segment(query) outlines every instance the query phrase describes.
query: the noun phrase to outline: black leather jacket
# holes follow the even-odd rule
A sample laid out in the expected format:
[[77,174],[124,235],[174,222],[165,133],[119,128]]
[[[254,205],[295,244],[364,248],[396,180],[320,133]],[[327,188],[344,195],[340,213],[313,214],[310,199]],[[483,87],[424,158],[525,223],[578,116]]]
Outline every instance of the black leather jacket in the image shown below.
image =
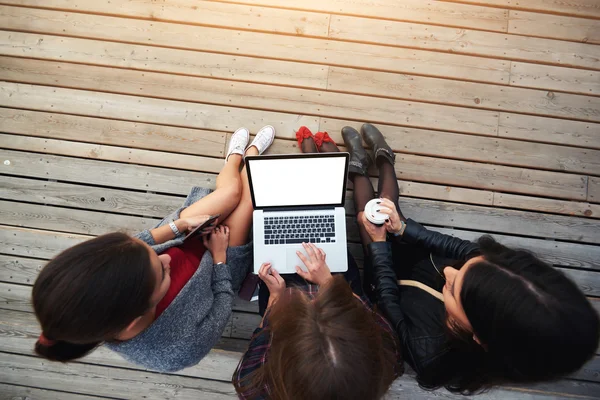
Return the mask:
[[[399,287],[393,264],[392,251],[393,244],[389,242],[376,242],[369,245],[370,260],[372,268],[376,304],[396,330],[401,340],[404,357],[420,376],[429,368],[437,365],[440,357],[450,356],[451,350],[448,346],[444,327],[445,311],[443,303],[430,294],[416,287]],[[478,255],[480,247],[475,243],[463,240],[429,230],[418,223],[409,219],[401,242],[420,247],[438,260],[444,259],[465,260]],[[422,263],[428,263],[426,271],[438,276],[428,257]],[[439,269],[448,263],[439,260]]]

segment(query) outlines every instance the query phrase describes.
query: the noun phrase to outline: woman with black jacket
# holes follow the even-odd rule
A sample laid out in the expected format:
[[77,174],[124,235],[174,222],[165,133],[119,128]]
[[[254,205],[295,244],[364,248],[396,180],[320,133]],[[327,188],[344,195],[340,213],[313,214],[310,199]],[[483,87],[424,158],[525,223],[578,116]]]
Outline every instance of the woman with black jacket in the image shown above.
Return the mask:
[[404,357],[415,370],[419,384],[425,388],[433,389],[444,386],[450,391],[471,394],[504,382],[532,382],[555,379],[574,372],[593,356],[598,345],[600,325],[597,313],[578,287],[562,274],[527,251],[507,248],[488,236],[483,236],[476,242],[470,242],[428,230],[417,222],[404,217],[398,204],[399,192],[394,167],[395,155],[375,126],[366,123],[361,129],[365,142],[373,149],[373,159],[379,170],[379,211],[389,216],[381,227],[371,223],[364,215],[365,204],[375,196],[367,171],[371,161],[363,148],[359,132],[347,126],[341,132],[351,154],[349,176],[354,186],[354,199],[361,238],[365,253],[365,289],[396,330],[401,340]]

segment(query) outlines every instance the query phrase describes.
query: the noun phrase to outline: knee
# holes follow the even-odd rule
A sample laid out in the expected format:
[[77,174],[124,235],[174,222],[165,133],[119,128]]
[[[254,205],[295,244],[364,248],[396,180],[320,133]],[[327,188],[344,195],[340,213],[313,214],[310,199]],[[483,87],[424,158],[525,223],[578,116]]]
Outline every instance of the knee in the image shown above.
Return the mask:
[[241,180],[239,180],[234,182],[230,184],[225,188],[227,197],[231,199],[237,204],[240,201],[242,193],[242,184]]

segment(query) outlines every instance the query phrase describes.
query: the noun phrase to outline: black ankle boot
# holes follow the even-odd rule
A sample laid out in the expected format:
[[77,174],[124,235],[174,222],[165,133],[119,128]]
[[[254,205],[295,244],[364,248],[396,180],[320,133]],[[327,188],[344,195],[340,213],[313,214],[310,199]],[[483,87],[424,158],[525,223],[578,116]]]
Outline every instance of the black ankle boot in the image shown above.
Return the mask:
[[381,133],[376,127],[372,125],[367,123],[362,125],[361,130],[364,139],[368,146],[372,148],[374,153],[374,160],[377,164],[377,157],[383,157],[389,161],[393,166],[395,161],[395,155],[393,151],[390,147],[386,142],[385,139]]
[[346,126],[341,131],[344,142],[350,154],[349,167],[349,173],[356,173],[361,175],[368,176],[369,159],[368,155],[362,145],[362,141],[358,131],[351,127]]

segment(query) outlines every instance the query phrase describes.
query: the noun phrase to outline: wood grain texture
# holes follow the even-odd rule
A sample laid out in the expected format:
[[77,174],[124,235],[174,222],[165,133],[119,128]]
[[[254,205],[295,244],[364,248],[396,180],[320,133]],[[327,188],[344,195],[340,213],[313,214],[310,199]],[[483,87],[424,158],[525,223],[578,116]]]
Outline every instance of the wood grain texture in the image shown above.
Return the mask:
[[[50,84],[73,88],[154,97],[198,103],[207,103],[216,105],[193,104],[197,107],[211,108],[214,121],[206,118],[202,127],[227,131],[229,126],[216,128],[224,116],[245,115],[248,119],[257,118],[261,111],[247,109],[251,108],[307,116],[332,116],[340,118],[356,118],[387,123],[401,122],[407,125],[443,129],[449,126],[458,131],[496,135],[499,115],[495,112],[483,110],[469,110],[441,105],[382,98],[371,98],[366,102],[364,96],[240,82],[231,82],[224,86],[220,80],[98,67],[41,61],[32,64],[26,59],[0,58],[0,70],[7,80],[46,85]],[[245,126],[244,121],[238,120],[239,126]],[[224,108],[240,106],[239,110]],[[217,118],[217,110],[223,113]],[[271,115],[274,121],[278,117]],[[263,119],[268,115],[262,114]]]
[[534,197],[536,198],[504,193],[494,193],[493,206],[509,208],[524,209],[541,212],[547,212],[551,213],[594,218],[600,218],[600,206],[589,202],[571,201]]
[[142,165],[146,165],[202,172],[218,173],[224,165],[223,159],[181,154],[175,154],[159,151],[145,150],[93,144],[61,140],[39,138],[17,135],[8,135],[0,134],[0,142],[6,142],[5,148],[16,150],[28,151],[103,160]]
[[[83,12],[149,19],[153,21],[166,21],[223,27],[233,29],[267,31],[277,33],[312,36],[326,36],[328,31],[329,15],[320,13],[270,8],[206,1],[199,3],[193,0],[176,0],[158,3],[150,0],[140,1],[129,0],[89,1],[74,3],[68,0],[6,0],[6,4],[40,7],[65,11]],[[503,15],[506,22],[507,16],[503,12],[493,11],[489,15],[498,14]],[[467,10],[472,6],[466,6]]]
[[152,228],[159,223],[161,219],[155,219],[123,215],[73,209],[7,201],[0,200],[0,215],[4,224],[22,227],[88,235],[99,235],[119,231],[131,234]]
[[189,399],[189,400],[201,398],[215,400],[230,399],[236,394],[233,386],[229,383],[197,378],[162,374],[146,371],[123,369],[116,370],[108,367],[85,364],[73,364],[51,363],[36,357],[15,355],[3,353],[0,359],[0,369],[2,373],[4,383],[37,386],[52,390],[62,390],[76,380],[78,393],[93,395],[101,393],[108,397],[120,399],[142,396],[147,399],[162,400],[166,398]]
[[26,177],[33,177],[45,179],[55,179],[60,176],[64,181],[101,185],[138,190],[182,195],[186,196],[193,185],[215,189],[215,175],[197,172],[172,170],[162,168],[141,166],[137,165],[64,157],[7,150],[0,150],[0,158],[5,161],[10,161],[9,166],[3,163],[0,167],[0,173]]
[[0,255],[0,280],[9,283],[14,283],[32,285],[34,282],[39,272],[45,264],[45,260],[34,259],[4,255]]
[[451,2],[501,7],[507,9],[526,10],[537,11],[547,13],[570,15],[576,15],[588,18],[600,18],[600,6],[596,0],[530,0],[526,1],[512,0],[444,0]]
[[511,66],[510,85],[552,90],[577,93],[596,96],[600,95],[600,72],[582,69],[568,68],[543,65],[530,63],[512,62]]
[[450,105],[480,109],[490,109],[495,110],[583,120],[600,121],[600,98],[562,93],[552,93],[545,91],[458,81],[352,69],[333,67],[329,70],[328,83],[328,90],[356,93],[372,96],[380,96]]
[[[477,29],[506,32],[507,11],[501,9],[451,4],[447,4],[443,2],[423,2],[416,0],[404,0],[400,2],[392,0],[379,0],[375,1],[359,0],[355,1],[333,0],[306,0],[293,5],[294,8],[311,11],[317,11],[326,13],[354,15],[417,22],[438,25],[444,25],[460,27],[469,27]],[[257,6],[263,5],[275,7],[283,7],[288,6],[276,0],[223,0],[227,2],[249,4]]]
[[400,179],[422,181],[453,186],[458,186],[501,191],[576,200],[586,200],[587,177],[579,175],[566,174],[487,164],[419,156],[407,154],[399,154],[395,162],[396,174]]
[[421,199],[410,199],[401,197],[399,203],[405,215],[422,223],[445,227],[449,226],[458,228],[501,233],[579,242],[600,243],[600,221],[580,218],[511,210],[439,202]]
[[62,392],[15,385],[4,384],[0,384],[0,397],[11,400],[55,400],[59,398],[62,400],[85,400],[106,399],[106,397],[90,396],[72,393]]
[[595,177],[591,177],[589,180],[588,185],[588,201],[596,203],[600,203],[600,178]]
[[23,135],[75,141],[125,147],[193,154],[214,157],[224,157],[226,134],[221,132],[180,128],[158,125],[94,118],[52,113],[2,108],[0,112],[0,124],[3,132]]
[[570,145],[596,149],[600,149],[600,124],[588,122],[584,122],[555,119],[549,121],[538,117],[525,115],[515,114],[500,113],[499,121],[498,136],[503,137],[521,139],[531,141],[551,143],[562,143],[566,145]]
[[[397,72],[416,72],[420,74],[488,82],[507,83],[510,63],[502,60],[487,59],[412,49],[394,48],[339,41],[241,31],[235,32],[214,28],[137,20],[45,10],[0,6],[0,25],[6,29],[47,34],[65,35],[102,40],[123,41],[130,43],[248,56],[259,58],[271,58],[288,61],[359,67],[365,67],[364,60],[368,60],[367,68]],[[95,29],[100,25],[104,29]]]
[[163,218],[181,206],[186,199],[182,196],[172,196],[153,193],[116,189],[58,182],[49,180],[29,179],[18,177],[0,176],[0,199],[8,200],[92,210],[104,212],[118,213],[159,218]]
[[61,251],[91,238],[94,236],[81,235],[21,228],[4,225],[0,225],[0,242],[5,253],[17,256],[30,257],[49,259],[53,257]]
[[424,25],[344,16],[333,16],[330,25],[330,37],[338,39],[416,48],[505,59],[516,61],[530,61],[552,65],[573,66],[599,70],[600,49],[592,44],[578,43],[505,34]]
[[510,10],[508,20],[508,33],[520,35],[550,38],[576,41],[586,43],[600,43],[600,20],[570,17],[542,13]]
[[[486,137],[449,132],[418,129],[378,124],[377,127],[382,133],[387,142],[395,152],[490,163],[561,171],[576,172],[595,175],[600,175],[600,151],[589,149],[583,149],[564,146],[562,142],[551,145],[494,137]],[[359,130],[363,123],[358,121],[340,120],[329,118],[320,118],[320,129],[327,132],[339,144],[343,143],[341,129],[347,125]],[[551,120],[549,124],[555,121]]]
[[28,33],[1,31],[0,36],[0,54],[13,56],[28,57],[51,60],[56,60],[143,70],[165,72],[240,81],[247,81],[318,88],[326,88],[327,67],[321,65],[214,53],[121,43]]
[[3,82],[0,86],[0,104],[5,107],[26,108],[42,111],[64,112],[96,117],[122,119],[137,122],[143,122],[212,130],[232,131],[243,125],[256,132],[269,122],[279,131],[296,132],[300,126],[305,125],[314,129],[317,125],[317,117],[281,113],[169,100],[96,92]]

